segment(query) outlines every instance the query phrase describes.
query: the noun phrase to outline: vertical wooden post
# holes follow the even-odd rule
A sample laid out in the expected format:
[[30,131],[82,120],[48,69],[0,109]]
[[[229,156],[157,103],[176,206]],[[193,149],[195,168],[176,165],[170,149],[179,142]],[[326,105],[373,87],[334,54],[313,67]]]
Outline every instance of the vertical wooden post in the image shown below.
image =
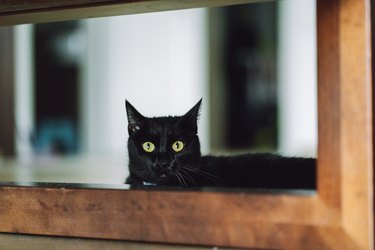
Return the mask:
[[370,0],[317,0],[318,24],[318,73],[319,119],[318,192],[322,200],[340,213],[342,217],[341,221],[343,229],[364,249],[373,249],[373,227],[374,223],[373,210],[373,102],[372,64],[371,57],[371,25]]

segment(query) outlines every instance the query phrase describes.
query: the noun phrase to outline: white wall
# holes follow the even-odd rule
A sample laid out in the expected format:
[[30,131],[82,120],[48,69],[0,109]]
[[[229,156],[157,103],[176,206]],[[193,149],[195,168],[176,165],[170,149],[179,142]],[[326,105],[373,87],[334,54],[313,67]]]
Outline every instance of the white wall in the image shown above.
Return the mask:
[[[82,62],[83,68],[80,98],[83,148],[85,153],[107,156],[114,154],[126,156],[127,124],[124,102],[125,97],[147,116],[170,115],[179,115],[184,113],[202,97],[204,98],[202,114],[200,118],[200,135],[204,153],[208,152],[208,110],[206,44],[206,10],[202,9],[177,11],[84,20],[86,43],[86,54]],[[315,4],[313,0],[289,0],[280,2],[279,15],[279,59],[278,63],[280,118],[280,152],[291,155],[315,155],[317,146],[316,75],[316,59]],[[16,121],[18,133],[17,140],[17,151],[20,157],[28,157],[32,153],[29,137],[34,128],[33,103],[32,25],[22,25],[16,27],[15,51],[16,55]]]
[[[200,98],[208,96],[206,92],[207,81],[206,58],[206,10],[202,9],[189,10],[175,11],[85,20],[87,43],[87,53],[83,61],[82,86],[81,93],[83,145],[84,151],[89,154],[120,155],[126,156],[127,122],[124,103],[127,98],[144,116],[174,115],[181,115],[188,111]],[[201,117],[199,131],[201,140],[203,145],[208,145],[207,121],[208,100],[204,99],[203,110]]]
[[33,48],[33,25],[19,25],[14,28],[15,41],[14,45],[15,59],[15,106],[16,148],[17,156],[21,159],[29,159],[32,155],[32,147],[30,139],[34,129],[34,78],[33,55],[34,57]]
[[312,156],[316,155],[317,145],[317,84],[316,53],[316,8],[314,0],[289,0],[279,2],[279,17],[278,74],[279,126],[280,143],[279,151],[288,155],[303,155]]

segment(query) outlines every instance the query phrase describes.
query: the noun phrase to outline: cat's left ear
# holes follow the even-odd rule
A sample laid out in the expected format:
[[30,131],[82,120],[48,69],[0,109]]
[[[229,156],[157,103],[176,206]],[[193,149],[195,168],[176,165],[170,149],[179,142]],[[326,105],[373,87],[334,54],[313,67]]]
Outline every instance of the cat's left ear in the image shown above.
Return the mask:
[[138,112],[126,99],[125,104],[127,113],[128,123],[128,129],[129,135],[130,135],[140,130],[141,127],[144,122],[145,118],[145,117]]
[[183,116],[181,120],[181,124],[183,125],[184,129],[185,130],[195,135],[196,135],[198,130],[197,126],[197,122],[201,105],[202,99],[200,99],[196,105],[192,108]]

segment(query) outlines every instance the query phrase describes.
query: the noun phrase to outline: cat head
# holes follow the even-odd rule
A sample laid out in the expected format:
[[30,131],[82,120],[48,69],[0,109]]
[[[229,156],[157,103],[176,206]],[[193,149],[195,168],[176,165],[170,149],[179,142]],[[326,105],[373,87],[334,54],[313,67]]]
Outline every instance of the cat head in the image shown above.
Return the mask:
[[199,139],[197,135],[197,123],[201,102],[201,100],[183,116],[176,116],[147,118],[139,112],[126,100],[126,106],[128,121],[128,128],[129,138],[128,142],[129,162],[129,170],[132,175],[144,181],[161,185],[165,184],[170,185],[184,185],[183,181],[187,181],[186,173],[189,169],[198,167],[200,156],[200,146]]

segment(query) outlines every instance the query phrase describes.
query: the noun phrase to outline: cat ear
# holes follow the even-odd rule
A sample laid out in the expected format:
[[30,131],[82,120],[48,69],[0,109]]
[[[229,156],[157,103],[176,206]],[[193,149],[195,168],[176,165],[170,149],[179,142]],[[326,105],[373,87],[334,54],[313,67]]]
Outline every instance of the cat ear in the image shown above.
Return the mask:
[[200,99],[197,104],[186,113],[181,119],[181,124],[183,127],[183,129],[195,135],[196,135],[198,130],[197,126],[197,122],[201,105],[202,99]]
[[126,99],[125,104],[127,113],[128,123],[128,130],[129,134],[135,133],[136,132],[140,130],[141,126],[145,119],[145,117],[138,112]]

